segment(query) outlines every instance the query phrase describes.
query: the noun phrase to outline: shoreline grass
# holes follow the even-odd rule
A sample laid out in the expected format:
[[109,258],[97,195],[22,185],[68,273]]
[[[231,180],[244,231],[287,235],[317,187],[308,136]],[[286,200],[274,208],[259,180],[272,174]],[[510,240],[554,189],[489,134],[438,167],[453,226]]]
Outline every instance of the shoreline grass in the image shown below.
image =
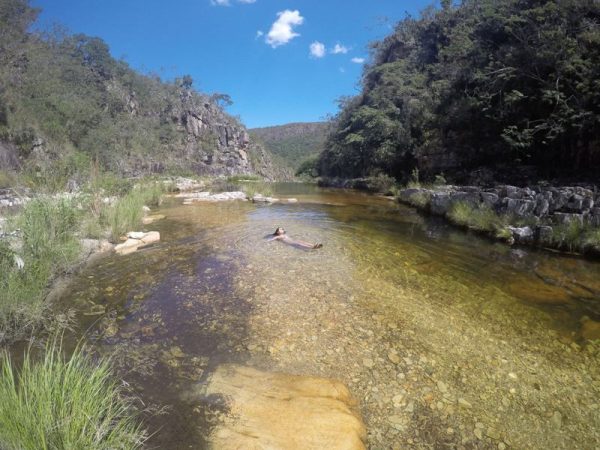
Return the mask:
[[8,450],[84,449],[88,450],[113,449],[140,449],[146,439],[146,433],[135,417],[133,406],[125,397],[125,391],[114,378],[109,361],[105,359],[95,360],[88,355],[83,347],[78,347],[69,358],[64,358],[61,344],[56,337],[48,341],[43,355],[38,359],[34,358],[31,347],[27,350],[22,366],[18,369],[5,350],[0,354],[0,448]]
[[[110,236],[114,243],[127,231],[135,231],[142,223],[144,206],[158,206],[168,187],[164,182],[153,180],[142,180],[135,186],[131,180],[120,180],[111,175],[99,173],[92,176],[80,195],[72,199],[57,199],[50,197],[39,197],[25,204],[22,210],[10,220],[9,227],[20,236],[0,240],[0,344],[22,338],[51,323],[53,315],[49,313],[45,299],[51,287],[52,280],[71,269],[81,258],[80,238],[101,238]],[[112,197],[113,205],[105,200]],[[16,263],[21,260],[23,268]]]

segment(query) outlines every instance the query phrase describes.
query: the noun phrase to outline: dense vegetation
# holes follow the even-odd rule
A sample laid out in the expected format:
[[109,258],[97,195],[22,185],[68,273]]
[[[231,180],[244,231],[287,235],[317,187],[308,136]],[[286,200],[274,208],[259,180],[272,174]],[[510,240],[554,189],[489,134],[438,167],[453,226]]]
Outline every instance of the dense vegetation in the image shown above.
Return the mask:
[[536,175],[548,177],[592,173],[600,167],[600,140],[597,130],[600,125],[600,3],[592,0],[463,0],[458,6],[447,0],[443,0],[441,9],[429,8],[418,18],[408,17],[400,22],[390,36],[373,45],[372,61],[363,74],[361,95],[344,99],[319,163],[320,174],[329,176],[358,177],[382,172],[403,180],[416,167],[426,178],[442,172],[457,180],[478,168],[493,169],[494,177],[513,176],[517,167],[531,167]]
[[323,149],[328,130],[328,124],[321,122],[314,122],[310,123],[292,123],[278,126],[250,129],[251,136],[255,137],[264,144],[267,149],[274,155],[282,159],[284,163],[295,171],[299,170],[305,162],[313,160]]
[[90,450],[113,449],[131,450],[141,448],[146,438],[146,434],[132,414],[132,405],[124,396],[124,387],[114,379],[109,362],[105,360],[97,361],[90,357],[83,348],[78,348],[67,360],[63,355],[60,341],[54,338],[47,343],[43,357],[39,361],[30,347],[20,367],[14,364],[5,350],[0,355],[0,448],[10,450],[86,449]]
[[27,203],[18,214],[11,216],[3,231],[14,237],[0,238],[0,344],[24,337],[46,325],[54,324],[57,318],[47,310],[51,307],[46,300],[52,280],[70,270],[76,262],[82,258],[82,250],[80,242],[81,238],[109,239],[116,244],[126,232],[136,230],[142,225],[143,206],[156,206],[167,187],[163,182],[137,180],[135,186],[131,180],[119,180],[109,173],[94,175],[85,185],[78,196],[70,199],[64,198],[40,197]]
[[[68,179],[73,184],[86,179],[91,162],[98,162],[101,168],[129,176],[152,172],[167,172],[209,174],[208,170],[218,167],[227,173],[235,173],[234,164],[222,159],[224,147],[242,163],[254,168],[265,164],[263,151],[248,143],[245,129],[238,120],[224,113],[221,107],[231,101],[225,94],[206,95],[195,91],[191,77],[187,75],[170,82],[163,81],[158,76],[142,74],[130,68],[128,64],[111,56],[107,45],[100,38],[68,33],[58,30],[39,32],[30,30],[38,12],[29,6],[29,0],[0,0],[0,173],[0,182],[7,179],[6,171],[13,169],[28,174],[30,182],[42,187],[51,182],[64,190]],[[237,155],[233,149],[244,148],[246,153]]]

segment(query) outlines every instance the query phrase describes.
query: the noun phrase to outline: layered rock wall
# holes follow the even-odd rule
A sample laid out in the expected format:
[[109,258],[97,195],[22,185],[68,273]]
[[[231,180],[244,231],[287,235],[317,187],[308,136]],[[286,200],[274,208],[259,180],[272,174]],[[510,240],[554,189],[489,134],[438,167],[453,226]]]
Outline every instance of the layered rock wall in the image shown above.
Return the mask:
[[556,245],[555,233],[556,229],[573,226],[582,229],[591,229],[600,227],[600,192],[593,186],[584,187],[580,186],[567,187],[537,186],[520,188],[515,186],[503,185],[490,188],[483,188],[472,186],[443,186],[432,188],[417,188],[400,190],[399,201],[418,206],[435,215],[449,216],[454,206],[461,201],[475,208],[487,207],[513,224],[507,227],[512,233],[515,242],[527,244],[535,243],[546,246]]

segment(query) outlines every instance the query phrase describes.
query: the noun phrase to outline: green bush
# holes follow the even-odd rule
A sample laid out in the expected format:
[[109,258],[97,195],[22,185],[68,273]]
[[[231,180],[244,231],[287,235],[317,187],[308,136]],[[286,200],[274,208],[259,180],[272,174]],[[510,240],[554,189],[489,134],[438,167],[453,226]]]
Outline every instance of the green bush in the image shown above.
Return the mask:
[[380,173],[375,176],[369,177],[367,180],[367,187],[369,191],[381,193],[386,194],[393,194],[394,190],[396,186],[396,180],[392,177],[382,173]]
[[0,447],[7,450],[93,449],[136,449],[141,447],[146,438],[145,432],[134,417],[131,402],[125,399],[123,389],[114,379],[109,363],[105,360],[96,361],[86,354],[83,348],[76,349],[69,359],[65,358],[58,340],[54,339],[47,344],[42,360],[36,360],[30,348],[27,352],[21,368],[17,370],[6,350],[0,354]]
[[295,174],[295,175],[299,177],[314,178],[318,177],[318,156],[315,156],[303,161],[299,166]]

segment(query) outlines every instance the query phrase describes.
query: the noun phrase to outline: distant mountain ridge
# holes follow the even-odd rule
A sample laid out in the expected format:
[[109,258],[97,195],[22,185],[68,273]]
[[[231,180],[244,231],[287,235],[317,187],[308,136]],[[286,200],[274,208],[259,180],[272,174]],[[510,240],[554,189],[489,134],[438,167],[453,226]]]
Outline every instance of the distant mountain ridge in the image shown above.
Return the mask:
[[271,153],[282,160],[287,165],[295,171],[299,168],[302,163],[307,160],[316,157],[322,151],[329,131],[329,122],[296,122],[282,125],[249,129],[250,135],[265,146]]

